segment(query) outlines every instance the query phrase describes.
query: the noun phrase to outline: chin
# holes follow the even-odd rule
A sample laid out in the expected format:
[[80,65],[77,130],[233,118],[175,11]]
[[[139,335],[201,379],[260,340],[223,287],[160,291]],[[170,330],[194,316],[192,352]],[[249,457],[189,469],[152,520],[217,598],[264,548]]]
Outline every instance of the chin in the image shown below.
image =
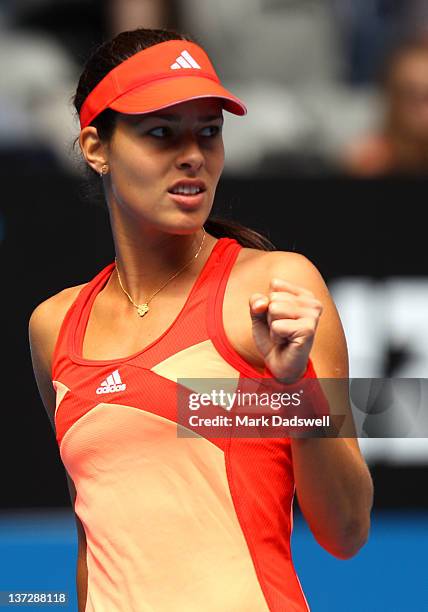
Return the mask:
[[195,233],[199,231],[206,220],[205,216],[204,218],[198,219],[187,219],[185,223],[181,223],[171,224],[166,231],[173,234],[180,235],[190,235]]

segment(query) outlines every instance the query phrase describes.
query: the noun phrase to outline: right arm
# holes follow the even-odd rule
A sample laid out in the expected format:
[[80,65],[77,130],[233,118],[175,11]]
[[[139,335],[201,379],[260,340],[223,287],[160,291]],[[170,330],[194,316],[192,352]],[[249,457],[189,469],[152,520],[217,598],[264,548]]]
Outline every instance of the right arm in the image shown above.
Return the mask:
[[[54,418],[56,403],[55,391],[52,385],[51,374],[52,356],[62,321],[68,309],[82,285],[66,289],[39,304],[32,313],[29,322],[29,339],[33,369],[38,389],[50,422],[55,434],[55,427]],[[84,612],[86,604],[87,589],[86,538],[83,526],[76,513],[74,513],[78,537],[78,552],[76,574],[76,582],[78,602],[78,612]],[[65,470],[73,510],[75,505],[76,491],[73,481]]]

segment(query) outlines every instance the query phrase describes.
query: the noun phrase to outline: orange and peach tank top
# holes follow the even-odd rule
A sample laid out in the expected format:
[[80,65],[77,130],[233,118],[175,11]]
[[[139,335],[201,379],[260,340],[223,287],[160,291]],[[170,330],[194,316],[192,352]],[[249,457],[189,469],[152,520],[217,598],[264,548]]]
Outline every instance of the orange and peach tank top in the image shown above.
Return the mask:
[[226,336],[222,319],[223,298],[228,277],[242,247],[235,239],[221,238],[216,242],[183,307],[169,328],[156,340],[137,353],[125,358],[93,361],[82,357],[83,339],[92,304],[114,270],[114,262],[102,269],[81,291],[65,315],[54,352],[51,377],[56,393],[55,427],[60,456],[76,488],[75,510],[86,533],[88,580],[86,612],[251,612],[300,612],[310,610],[293,565],[290,547],[295,487],[289,438],[183,437],[177,436],[177,378],[223,378],[260,377],[260,373],[236,352]]

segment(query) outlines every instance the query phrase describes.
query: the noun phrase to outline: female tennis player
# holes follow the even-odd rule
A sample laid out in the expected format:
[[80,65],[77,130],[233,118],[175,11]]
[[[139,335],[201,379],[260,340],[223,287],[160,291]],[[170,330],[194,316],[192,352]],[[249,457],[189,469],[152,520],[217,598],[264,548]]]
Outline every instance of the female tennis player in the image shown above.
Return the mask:
[[371,478],[356,439],[286,436],[266,437],[177,435],[179,379],[226,379],[238,385],[242,379],[269,378],[282,389],[301,388],[307,380],[314,380],[312,402],[316,410],[324,400],[317,377],[348,377],[347,349],[338,313],[318,269],[303,255],[275,250],[264,237],[242,226],[212,218],[211,209],[224,162],[222,134],[223,111],[244,115],[244,103],[223,87],[206,52],[195,42],[173,31],[139,29],[122,33],[99,47],[85,65],[74,100],[81,127],[79,142],[86,166],[103,185],[117,257],[87,283],[66,289],[44,301],[31,313],[29,333],[35,377],[56,437],[67,475],[78,531],[77,593],[80,611],[97,612],[303,611],[310,610],[293,565],[290,549],[294,493],[316,541],[333,555],[344,560],[356,554],[368,538],[373,491]]

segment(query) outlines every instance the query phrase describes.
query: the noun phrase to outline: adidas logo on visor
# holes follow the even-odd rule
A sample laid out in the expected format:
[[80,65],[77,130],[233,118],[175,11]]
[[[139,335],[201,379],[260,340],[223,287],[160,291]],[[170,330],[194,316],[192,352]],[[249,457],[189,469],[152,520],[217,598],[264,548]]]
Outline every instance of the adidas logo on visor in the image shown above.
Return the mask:
[[184,50],[176,59],[176,61],[169,67],[174,70],[183,68],[187,69],[192,68],[201,69],[201,67],[193,58],[188,51]]
[[99,394],[103,394],[117,392],[126,390],[126,384],[122,382],[121,378],[117,369],[111,373],[105,380],[100,383],[100,387],[97,388],[96,393]]

